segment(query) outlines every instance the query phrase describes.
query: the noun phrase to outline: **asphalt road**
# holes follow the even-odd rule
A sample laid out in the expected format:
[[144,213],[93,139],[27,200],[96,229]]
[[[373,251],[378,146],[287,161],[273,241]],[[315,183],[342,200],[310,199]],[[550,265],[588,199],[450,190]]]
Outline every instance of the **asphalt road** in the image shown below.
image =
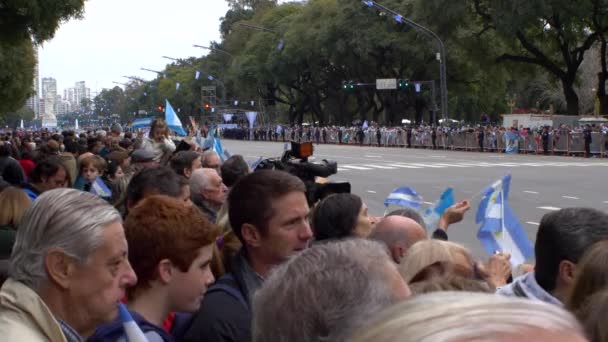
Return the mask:
[[[603,210],[608,210],[608,196],[603,185],[608,167],[608,159],[587,159],[575,157],[522,155],[509,155],[498,153],[488,153],[396,148],[387,148],[332,145],[315,145],[315,158],[336,160],[340,170],[332,179],[349,181],[352,185],[352,192],[362,197],[367,204],[372,215],[379,216],[385,212],[384,200],[395,187],[411,186],[429,203],[436,201],[446,187],[453,187],[456,200],[471,199],[472,207],[461,223],[450,226],[448,233],[451,240],[466,245],[479,258],[486,254],[475,236],[479,227],[475,223],[475,216],[480,200],[480,191],[510,172],[512,176],[509,202],[532,241],[534,241],[538,225],[543,215],[553,210],[569,207],[591,207]],[[250,142],[226,140],[222,142],[225,149],[234,154],[242,154],[248,161],[261,157],[279,157],[283,150],[283,143],[267,142]]]

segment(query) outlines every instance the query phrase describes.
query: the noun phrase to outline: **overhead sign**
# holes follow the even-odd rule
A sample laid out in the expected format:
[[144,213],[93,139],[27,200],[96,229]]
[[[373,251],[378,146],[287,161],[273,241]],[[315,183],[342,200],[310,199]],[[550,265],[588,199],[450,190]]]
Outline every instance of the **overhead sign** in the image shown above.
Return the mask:
[[376,89],[380,90],[391,89],[397,89],[397,80],[393,78],[394,79],[376,79]]

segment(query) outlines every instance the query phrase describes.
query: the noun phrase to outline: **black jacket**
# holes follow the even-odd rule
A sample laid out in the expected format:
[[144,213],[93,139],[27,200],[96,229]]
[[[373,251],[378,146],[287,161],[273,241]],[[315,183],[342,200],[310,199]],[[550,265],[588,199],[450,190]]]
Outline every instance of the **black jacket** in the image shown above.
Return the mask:
[[[232,262],[231,267],[232,273],[217,280],[205,295],[200,309],[195,315],[191,326],[186,333],[184,340],[189,342],[200,341],[219,342],[228,341],[251,342],[251,329],[252,317],[248,290],[244,278],[243,258],[239,252]],[[219,285],[232,288],[230,292],[216,289]]]

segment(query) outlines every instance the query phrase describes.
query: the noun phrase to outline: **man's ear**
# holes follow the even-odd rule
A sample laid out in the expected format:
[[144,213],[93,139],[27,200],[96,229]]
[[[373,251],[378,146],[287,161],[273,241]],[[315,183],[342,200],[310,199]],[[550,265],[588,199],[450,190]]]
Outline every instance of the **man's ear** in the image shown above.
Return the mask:
[[572,286],[574,282],[575,276],[576,266],[577,265],[572,262],[567,260],[562,260],[559,265],[558,271],[558,275],[561,282],[568,286]]
[[259,231],[255,226],[251,224],[246,223],[242,225],[241,232],[243,239],[246,243],[248,245],[252,247],[259,247],[261,244],[261,235]]
[[172,279],[174,270],[173,269],[173,265],[171,261],[167,259],[162,259],[157,265],[157,272],[159,276],[158,281],[159,281],[164,284],[168,284],[171,280]]
[[183,175],[184,173],[185,177],[189,179],[191,177],[192,173],[192,169],[190,168],[184,168],[183,171]]
[[50,280],[63,289],[69,289],[71,284],[71,277],[76,266],[75,264],[76,260],[69,256],[61,249],[51,249],[44,258],[44,264]]

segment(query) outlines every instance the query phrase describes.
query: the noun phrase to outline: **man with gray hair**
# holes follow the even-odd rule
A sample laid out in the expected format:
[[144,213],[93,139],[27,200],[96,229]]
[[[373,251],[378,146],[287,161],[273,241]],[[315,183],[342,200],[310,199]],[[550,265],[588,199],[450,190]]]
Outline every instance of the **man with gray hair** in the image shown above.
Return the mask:
[[10,261],[9,277],[0,290],[0,336],[7,341],[81,341],[91,335],[98,325],[111,321],[117,316],[117,304],[125,295],[125,289],[135,284],[137,279],[128,261],[128,247],[119,213],[102,199],[92,194],[72,189],[55,189],[43,193],[25,213],[17,234]]
[[216,222],[218,213],[224,203],[225,203],[227,195],[227,187],[223,184],[222,179],[215,169],[205,168],[194,170],[190,178],[190,186],[192,201],[208,218],[210,222],[214,223]]
[[202,153],[201,157],[202,167],[205,168],[215,169],[218,173],[220,172],[221,162],[220,155],[219,157],[218,153],[212,150],[207,150]]
[[337,242],[318,244],[302,252],[274,270],[255,295],[253,302],[253,342],[300,341],[341,341],[356,327],[368,320],[370,316],[408,297],[410,293],[408,286],[399,275],[396,267],[383,246],[378,242],[362,239],[350,239]]

